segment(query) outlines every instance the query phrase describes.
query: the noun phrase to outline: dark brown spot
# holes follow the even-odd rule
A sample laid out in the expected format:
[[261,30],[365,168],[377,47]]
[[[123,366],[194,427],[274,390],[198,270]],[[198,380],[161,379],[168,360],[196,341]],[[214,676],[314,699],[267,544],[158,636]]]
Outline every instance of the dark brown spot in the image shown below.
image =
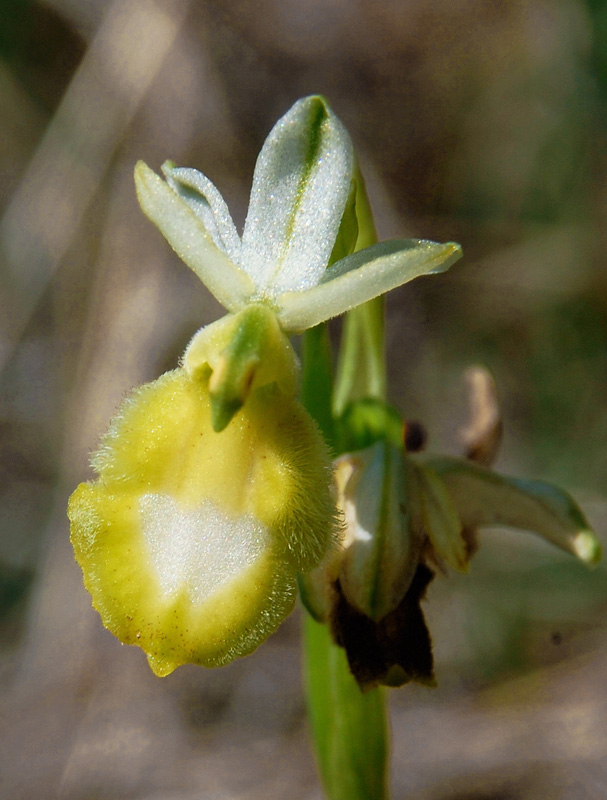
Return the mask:
[[427,434],[426,430],[422,424],[416,421],[407,421],[404,426],[404,444],[407,452],[419,452],[424,449],[427,441]]

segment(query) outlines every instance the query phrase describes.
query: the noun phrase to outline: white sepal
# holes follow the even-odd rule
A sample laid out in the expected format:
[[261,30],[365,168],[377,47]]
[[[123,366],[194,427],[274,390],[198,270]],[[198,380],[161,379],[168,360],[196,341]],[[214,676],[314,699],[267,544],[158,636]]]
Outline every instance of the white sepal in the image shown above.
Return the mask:
[[325,271],[319,284],[305,291],[290,291],[280,295],[277,300],[279,320],[284,330],[293,333],[302,331],[343,313],[361,304],[422,275],[444,272],[462,256],[461,247],[455,243],[439,244],[429,241],[412,239],[386,241],[357,252],[335,263]]
[[230,311],[236,311],[244,306],[254,291],[254,286],[248,275],[235,264],[217,245],[197,214],[192,209],[174,190],[142,162],[138,162],[135,171],[135,180],[139,202],[144,213],[156,225],[180,258],[194,271],[221,304]]
[[311,96],[298,101],[276,124],[265,141],[256,163],[249,207],[242,238],[242,266],[252,278],[261,296],[273,298],[286,291],[300,291],[315,285],[321,278],[331,255],[350,189],[354,162],[352,145],[348,133],[321,96]]

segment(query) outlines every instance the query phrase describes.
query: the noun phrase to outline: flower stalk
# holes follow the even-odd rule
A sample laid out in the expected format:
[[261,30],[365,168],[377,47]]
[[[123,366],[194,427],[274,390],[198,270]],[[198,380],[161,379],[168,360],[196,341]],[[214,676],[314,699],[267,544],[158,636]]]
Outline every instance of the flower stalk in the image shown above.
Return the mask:
[[[334,642],[327,626],[317,621],[307,612],[304,619],[304,656],[306,693],[313,743],[328,800],[383,800],[388,797],[389,740],[385,692],[381,687],[363,693],[351,671],[345,651]],[[321,337],[327,343],[327,325],[306,332],[304,339],[304,378],[302,388],[303,403],[322,394],[326,405],[320,407],[309,402],[306,406],[324,431],[329,427],[331,442],[337,455],[340,441],[342,446],[356,431],[342,431],[337,438],[333,421],[327,426],[327,407],[338,417],[350,402],[365,396],[384,401],[386,389],[386,361],[384,341],[384,298],[379,297],[349,312],[344,319],[336,386],[331,385],[331,354],[326,345],[321,355],[312,343]],[[354,250],[372,245],[377,241],[375,226],[362,175],[357,171],[356,216],[359,230]],[[305,592],[305,584],[300,580],[300,591]]]
[[[381,687],[363,693],[351,672],[345,651],[334,642],[327,625],[316,621],[310,613],[304,612],[303,628],[305,685],[311,733],[319,769],[327,797],[331,800],[382,800],[388,797],[388,774],[389,742],[385,692]],[[322,336],[323,342],[327,339],[326,324],[319,329],[314,329],[305,333],[303,397],[316,398],[319,394],[329,401],[331,390],[331,371],[330,352],[325,346],[322,353],[322,361],[316,361],[316,369],[307,368],[305,355],[318,357],[319,353],[313,342]],[[330,405],[318,406],[315,401],[306,406],[329,437],[329,441],[336,443],[336,435],[332,417],[327,424],[327,409]],[[300,589],[305,599],[306,585],[300,576]]]

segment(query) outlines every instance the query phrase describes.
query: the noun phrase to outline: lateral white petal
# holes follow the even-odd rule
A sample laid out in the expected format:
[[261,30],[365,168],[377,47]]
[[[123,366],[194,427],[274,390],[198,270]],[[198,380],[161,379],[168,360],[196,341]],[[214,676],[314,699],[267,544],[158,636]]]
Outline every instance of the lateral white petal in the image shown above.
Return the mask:
[[253,293],[254,286],[249,276],[234,263],[215,243],[211,235],[196,214],[184,200],[143,162],[138,162],[135,171],[135,181],[140,205],[145,214],[158,228],[178,255],[198,276],[217,299],[228,311],[239,310]]
[[444,272],[462,256],[461,246],[454,243],[440,244],[423,240],[392,240],[373,245],[338,261],[326,270],[319,284],[303,292],[292,291],[281,294],[277,299],[279,320],[284,330],[293,333],[302,331],[340,314],[422,275]]
[[195,169],[190,168],[176,167],[169,162],[165,162],[162,169],[169,185],[190,207],[200,219],[218,247],[228,254],[234,264],[240,265],[241,241],[227,205],[215,185],[202,173]]
[[249,208],[242,239],[242,266],[253,279],[260,293],[275,299],[281,292],[303,290],[318,284],[329,260],[349,193],[353,167],[353,149],[348,133],[320,96],[301,99],[276,124],[265,141],[256,164]]

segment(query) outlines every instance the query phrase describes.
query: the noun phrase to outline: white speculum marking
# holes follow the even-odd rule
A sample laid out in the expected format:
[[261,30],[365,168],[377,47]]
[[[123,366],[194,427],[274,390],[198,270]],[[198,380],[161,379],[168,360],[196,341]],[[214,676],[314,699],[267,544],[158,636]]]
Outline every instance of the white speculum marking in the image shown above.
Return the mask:
[[151,563],[156,573],[162,593],[169,597],[173,597],[186,590],[194,603],[201,603],[258,559],[267,547],[269,538],[268,530],[252,515],[230,518],[207,499],[193,510],[182,509],[172,496],[161,494],[144,494],[139,502],[142,533],[148,548]]

